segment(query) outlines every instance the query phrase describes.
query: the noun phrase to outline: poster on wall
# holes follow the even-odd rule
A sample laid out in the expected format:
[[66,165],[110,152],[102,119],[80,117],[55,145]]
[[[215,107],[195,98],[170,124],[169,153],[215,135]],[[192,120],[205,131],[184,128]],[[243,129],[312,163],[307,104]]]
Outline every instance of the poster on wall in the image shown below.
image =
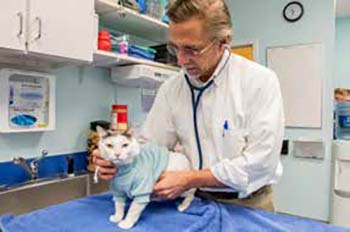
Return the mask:
[[286,121],[286,127],[299,128],[322,128],[322,114],[323,110],[322,106],[323,83],[325,71],[323,45],[318,43],[312,43],[314,44],[294,45],[279,47],[271,47],[267,49],[267,59],[268,67],[276,73],[280,83],[283,99]]

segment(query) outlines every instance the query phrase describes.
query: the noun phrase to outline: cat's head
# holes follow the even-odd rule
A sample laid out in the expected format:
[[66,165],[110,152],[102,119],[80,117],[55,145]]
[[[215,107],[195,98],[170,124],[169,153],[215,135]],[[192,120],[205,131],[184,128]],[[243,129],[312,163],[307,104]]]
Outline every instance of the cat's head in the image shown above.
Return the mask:
[[98,134],[100,138],[99,143],[99,149],[103,158],[112,162],[117,165],[123,165],[128,164],[132,162],[134,157],[140,153],[140,145],[137,141],[132,135],[132,133],[130,130],[123,133],[112,131],[106,130],[99,126],[96,128]]

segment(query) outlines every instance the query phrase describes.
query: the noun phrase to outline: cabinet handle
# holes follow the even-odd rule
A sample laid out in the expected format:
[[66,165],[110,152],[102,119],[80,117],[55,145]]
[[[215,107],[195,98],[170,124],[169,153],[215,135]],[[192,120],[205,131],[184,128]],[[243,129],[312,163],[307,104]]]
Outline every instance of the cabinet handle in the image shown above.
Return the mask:
[[38,34],[35,38],[35,40],[39,40],[41,38],[42,34],[42,22],[40,18],[38,17],[35,18],[35,19],[38,23]]
[[23,14],[22,12],[18,12],[17,15],[19,18],[19,31],[17,35],[17,37],[21,37],[23,33]]
[[350,192],[345,190],[335,189],[334,188],[334,193],[339,196],[345,198],[350,198]]

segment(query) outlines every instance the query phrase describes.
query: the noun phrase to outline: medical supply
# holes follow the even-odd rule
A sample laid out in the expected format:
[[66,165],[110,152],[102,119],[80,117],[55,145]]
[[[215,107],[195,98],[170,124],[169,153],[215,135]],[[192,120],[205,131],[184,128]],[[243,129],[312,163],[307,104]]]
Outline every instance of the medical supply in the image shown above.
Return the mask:
[[54,82],[54,76],[49,74],[29,71],[10,69],[2,69],[0,72],[0,113],[0,132],[14,132],[37,131],[51,130],[54,129],[54,121],[55,123],[54,110],[55,105],[54,102],[55,91]]
[[146,12],[146,0],[138,0],[137,2],[140,8],[140,13],[145,14]]
[[115,34],[111,33],[110,38],[111,36],[112,50],[112,51],[117,52],[121,54],[127,54],[129,49],[129,39],[130,41],[129,35],[125,35],[117,36]]
[[128,54],[130,56],[131,56],[143,59],[154,60],[155,58],[156,50],[152,48],[136,45],[132,45],[129,47]]
[[111,119],[111,126],[110,126],[112,130],[124,131],[128,129],[128,122],[127,105],[112,104]]
[[336,105],[336,137],[337,139],[350,140],[350,102],[345,101],[343,102],[337,102]]
[[98,34],[98,49],[101,50],[107,51],[111,51],[111,46],[112,48],[111,41],[110,35],[108,31],[104,29],[102,29]]
[[164,9],[161,5],[159,1],[160,0],[147,0],[146,14],[150,16],[159,20],[161,20],[164,15]]

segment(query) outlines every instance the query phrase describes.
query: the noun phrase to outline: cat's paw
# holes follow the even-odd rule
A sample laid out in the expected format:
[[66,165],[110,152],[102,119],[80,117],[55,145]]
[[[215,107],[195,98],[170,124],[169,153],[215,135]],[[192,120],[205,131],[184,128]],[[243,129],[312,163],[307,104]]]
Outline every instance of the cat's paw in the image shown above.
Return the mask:
[[123,220],[119,222],[118,225],[120,228],[125,229],[129,229],[133,227],[135,223],[135,222],[128,220]]
[[120,222],[122,220],[123,216],[124,215],[118,214],[113,214],[115,215],[111,215],[109,219],[111,222],[116,223]]

